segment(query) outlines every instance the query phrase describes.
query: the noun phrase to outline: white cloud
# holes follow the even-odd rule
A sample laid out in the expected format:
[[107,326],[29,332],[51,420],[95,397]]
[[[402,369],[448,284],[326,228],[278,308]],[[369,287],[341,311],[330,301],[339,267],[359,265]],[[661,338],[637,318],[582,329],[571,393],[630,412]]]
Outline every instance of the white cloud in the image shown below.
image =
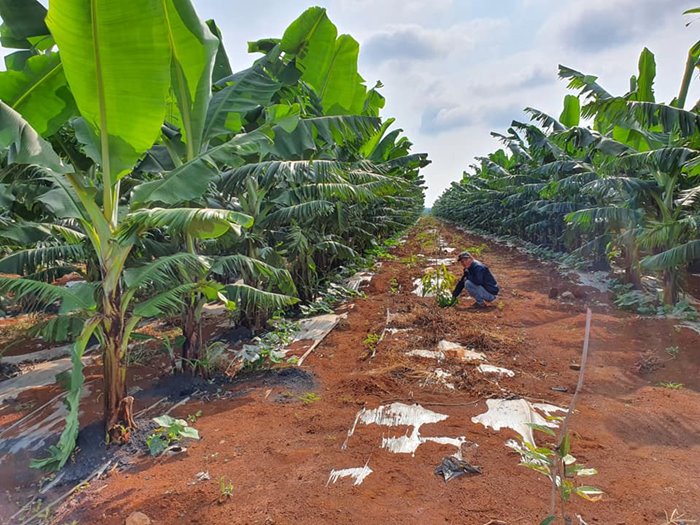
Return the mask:
[[368,36],[363,41],[362,53],[370,62],[385,62],[394,60],[407,61],[441,60],[453,55],[462,55],[470,52],[476,47],[478,43],[489,35],[504,28],[505,24],[504,20],[490,19],[478,19],[466,23],[452,25],[448,27],[428,27],[416,24],[406,24],[389,26]]
[[662,3],[657,0],[589,0],[585,2],[577,2],[566,9],[561,9],[543,25],[545,35],[554,38],[568,48],[585,53],[598,52],[607,50],[630,43],[644,41],[656,33],[668,30],[669,24],[673,25],[680,20],[680,14],[686,9],[693,6],[696,2],[692,0],[666,0]]
[[399,22],[406,20],[416,21],[422,18],[431,18],[440,13],[450,11],[454,6],[454,0],[383,0],[379,1],[373,0],[338,0],[329,3],[347,16],[358,16],[371,23],[372,19],[383,19],[388,16]]

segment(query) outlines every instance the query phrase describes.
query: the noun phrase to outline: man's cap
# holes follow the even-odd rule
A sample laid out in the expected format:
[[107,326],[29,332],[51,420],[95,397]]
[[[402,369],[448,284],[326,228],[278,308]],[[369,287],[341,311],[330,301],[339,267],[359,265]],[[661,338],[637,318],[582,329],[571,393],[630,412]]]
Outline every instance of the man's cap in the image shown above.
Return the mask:
[[472,258],[472,256],[469,252],[465,251],[459,254],[457,258],[457,261],[460,261],[464,259]]

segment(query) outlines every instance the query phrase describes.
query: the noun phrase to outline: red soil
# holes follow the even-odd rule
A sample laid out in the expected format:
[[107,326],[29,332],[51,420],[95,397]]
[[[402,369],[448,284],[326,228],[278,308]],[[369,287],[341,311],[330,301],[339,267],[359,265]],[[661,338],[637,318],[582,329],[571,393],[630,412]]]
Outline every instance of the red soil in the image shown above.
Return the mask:
[[[572,422],[572,453],[585,465],[599,469],[598,475],[586,481],[606,491],[601,502],[573,501],[572,508],[590,524],[662,524],[675,508],[689,520],[700,520],[700,335],[685,328],[674,330],[674,321],[645,319],[619,312],[594,300],[606,301],[593,291],[569,304],[548,297],[551,288],[580,292],[576,285],[514,251],[491,243],[480,258],[490,266],[502,287],[500,304],[482,312],[467,310],[468,298],[455,309],[438,309],[432,299],[411,295],[412,280],[421,275],[424,263],[412,266],[399,260],[385,261],[366,291],[367,298],[357,300],[349,315],[303,363],[318,378],[317,401],[306,404],[292,395],[292,402],[279,403],[281,391],[258,390],[238,399],[190,403],[175,412],[182,416],[202,410],[203,416],[195,423],[203,439],[189,444],[187,453],[167,459],[144,459],[138,469],[110,474],[73,498],[61,511],[55,523],[122,524],[133,511],[145,512],[156,524],[392,524],[455,523],[482,525],[487,523],[538,524],[548,510],[549,487],[542,476],[520,466],[517,454],[503,444],[516,434],[507,429],[497,432],[471,422],[472,417],[485,411],[485,398],[513,394],[566,406],[572,395],[550,390],[561,385],[573,392],[578,373],[569,367],[580,358],[587,301],[594,311],[589,364],[584,391]],[[340,449],[360,407],[374,408],[389,401],[415,402],[450,417],[444,422],[423,426],[423,436],[463,436],[479,445],[468,458],[482,467],[483,474],[443,483],[432,471],[453,448],[431,443],[423,444],[414,455],[394,454],[379,448],[382,436],[401,435],[408,429],[360,425],[344,451]],[[464,343],[486,353],[490,363],[517,371],[514,379],[487,380],[470,365],[450,360],[440,366],[454,375],[456,391],[424,381],[434,363],[404,356],[406,349],[431,348],[441,339]],[[382,333],[388,310],[399,315],[393,325],[415,329],[387,336],[377,347],[376,357],[369,360],[362,342],[369,333]],[[346,478],[326,487],[330,470],[363,466],[367,461],[373,471],[359,487]],[[456,249],[480,244],[483,240],[442,226],[443,237]],[[400,258],[420,252],[414,230],[406,244],[393,251]],[[220,502],[219,478],[234,485],[233,496]],[[651,362],[651,355],[662,368],[643,374],[638,365]],[[663,380],[685,384],[676,391],[654,385]],[[675,345],[681,349],[675,360],[664,349]],[[198,472],[209,472],[211,481],[195,481]],[[401,286],[399,294],[391,294],[392,278]]]

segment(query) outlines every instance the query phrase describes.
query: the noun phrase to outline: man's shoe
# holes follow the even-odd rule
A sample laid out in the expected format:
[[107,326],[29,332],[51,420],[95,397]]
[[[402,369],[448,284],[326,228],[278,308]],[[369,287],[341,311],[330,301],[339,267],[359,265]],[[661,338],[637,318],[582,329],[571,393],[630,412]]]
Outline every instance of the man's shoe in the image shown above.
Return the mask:
[[486,304],[482,302],[482,303],[475,302],[470,308],[475,309],[484,309],[488,308]]

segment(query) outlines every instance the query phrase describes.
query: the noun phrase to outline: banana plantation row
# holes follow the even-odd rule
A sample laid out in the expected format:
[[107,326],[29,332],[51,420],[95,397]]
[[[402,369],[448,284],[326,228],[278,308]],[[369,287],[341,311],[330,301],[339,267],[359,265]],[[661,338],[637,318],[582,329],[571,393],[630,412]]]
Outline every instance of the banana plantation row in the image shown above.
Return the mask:
[[563,111],[558,119],[532,108],[525,109],[533,121],[529,123],[514,121],[505,135],[493,133],[506,146],[483,158],[440,196],[433,209],[436,215],[475,230],[518,238],[555,252],[572,253],[598,269],[620,268],[629,289],[642,290],[644,275],[661,277],[662,303],[672,306],[679,301],[687,270],[700,262],[700,118],[698,103],[689,110],[688,93],[692,77],[700,71],[700,45],[700,41],[690,49],[678,96],[668,104],[656,102],[654,90],[656,67],[654,55],[645,48],[639,59],[639,73],[631,77],[629,93],[614,96],[598,84],[597,78],[560,65],[559,74],[577,94],[565,96]]
[[[182,369],[196,374],[203,356],[202,315],[206,304],[219,303],[234,311],[238,323],[260,329],[274,311],[313,301],[332,275],[372,247],[413,223],[423,208],[423,182],[418,170],[429,162],[423,154],[411,154],[409,140],[378,115],[385,102],[377,88],[368,89],[357,70],[358,44],[351,36],[339,34],[323,8],[310,8],[289,26],[282,37],[250,42],[248,51],[258,57],[246,70],[233,73],[215,23],[201,21],[189,0],[146,0],[115,2],[52,0],[48,12],[35,0],[2,4],[2,45],[17,50],[6,58],[7,71],[0,73],[0,244],[0,295],[10,313],[45,312],[37,329],[46,339],[74,339],[68,423],[51,457],[35,464],[48,470],[64,466],[77,437],[83,354],[90,340],[98,340],[103,359],[105,424],[109,441],[124,440],[130,421],[126,379],[129,343],[136,328],[150,318],[178,315],[182,326]],[[83,279],[62,287],[56,280],[76,271]]]

